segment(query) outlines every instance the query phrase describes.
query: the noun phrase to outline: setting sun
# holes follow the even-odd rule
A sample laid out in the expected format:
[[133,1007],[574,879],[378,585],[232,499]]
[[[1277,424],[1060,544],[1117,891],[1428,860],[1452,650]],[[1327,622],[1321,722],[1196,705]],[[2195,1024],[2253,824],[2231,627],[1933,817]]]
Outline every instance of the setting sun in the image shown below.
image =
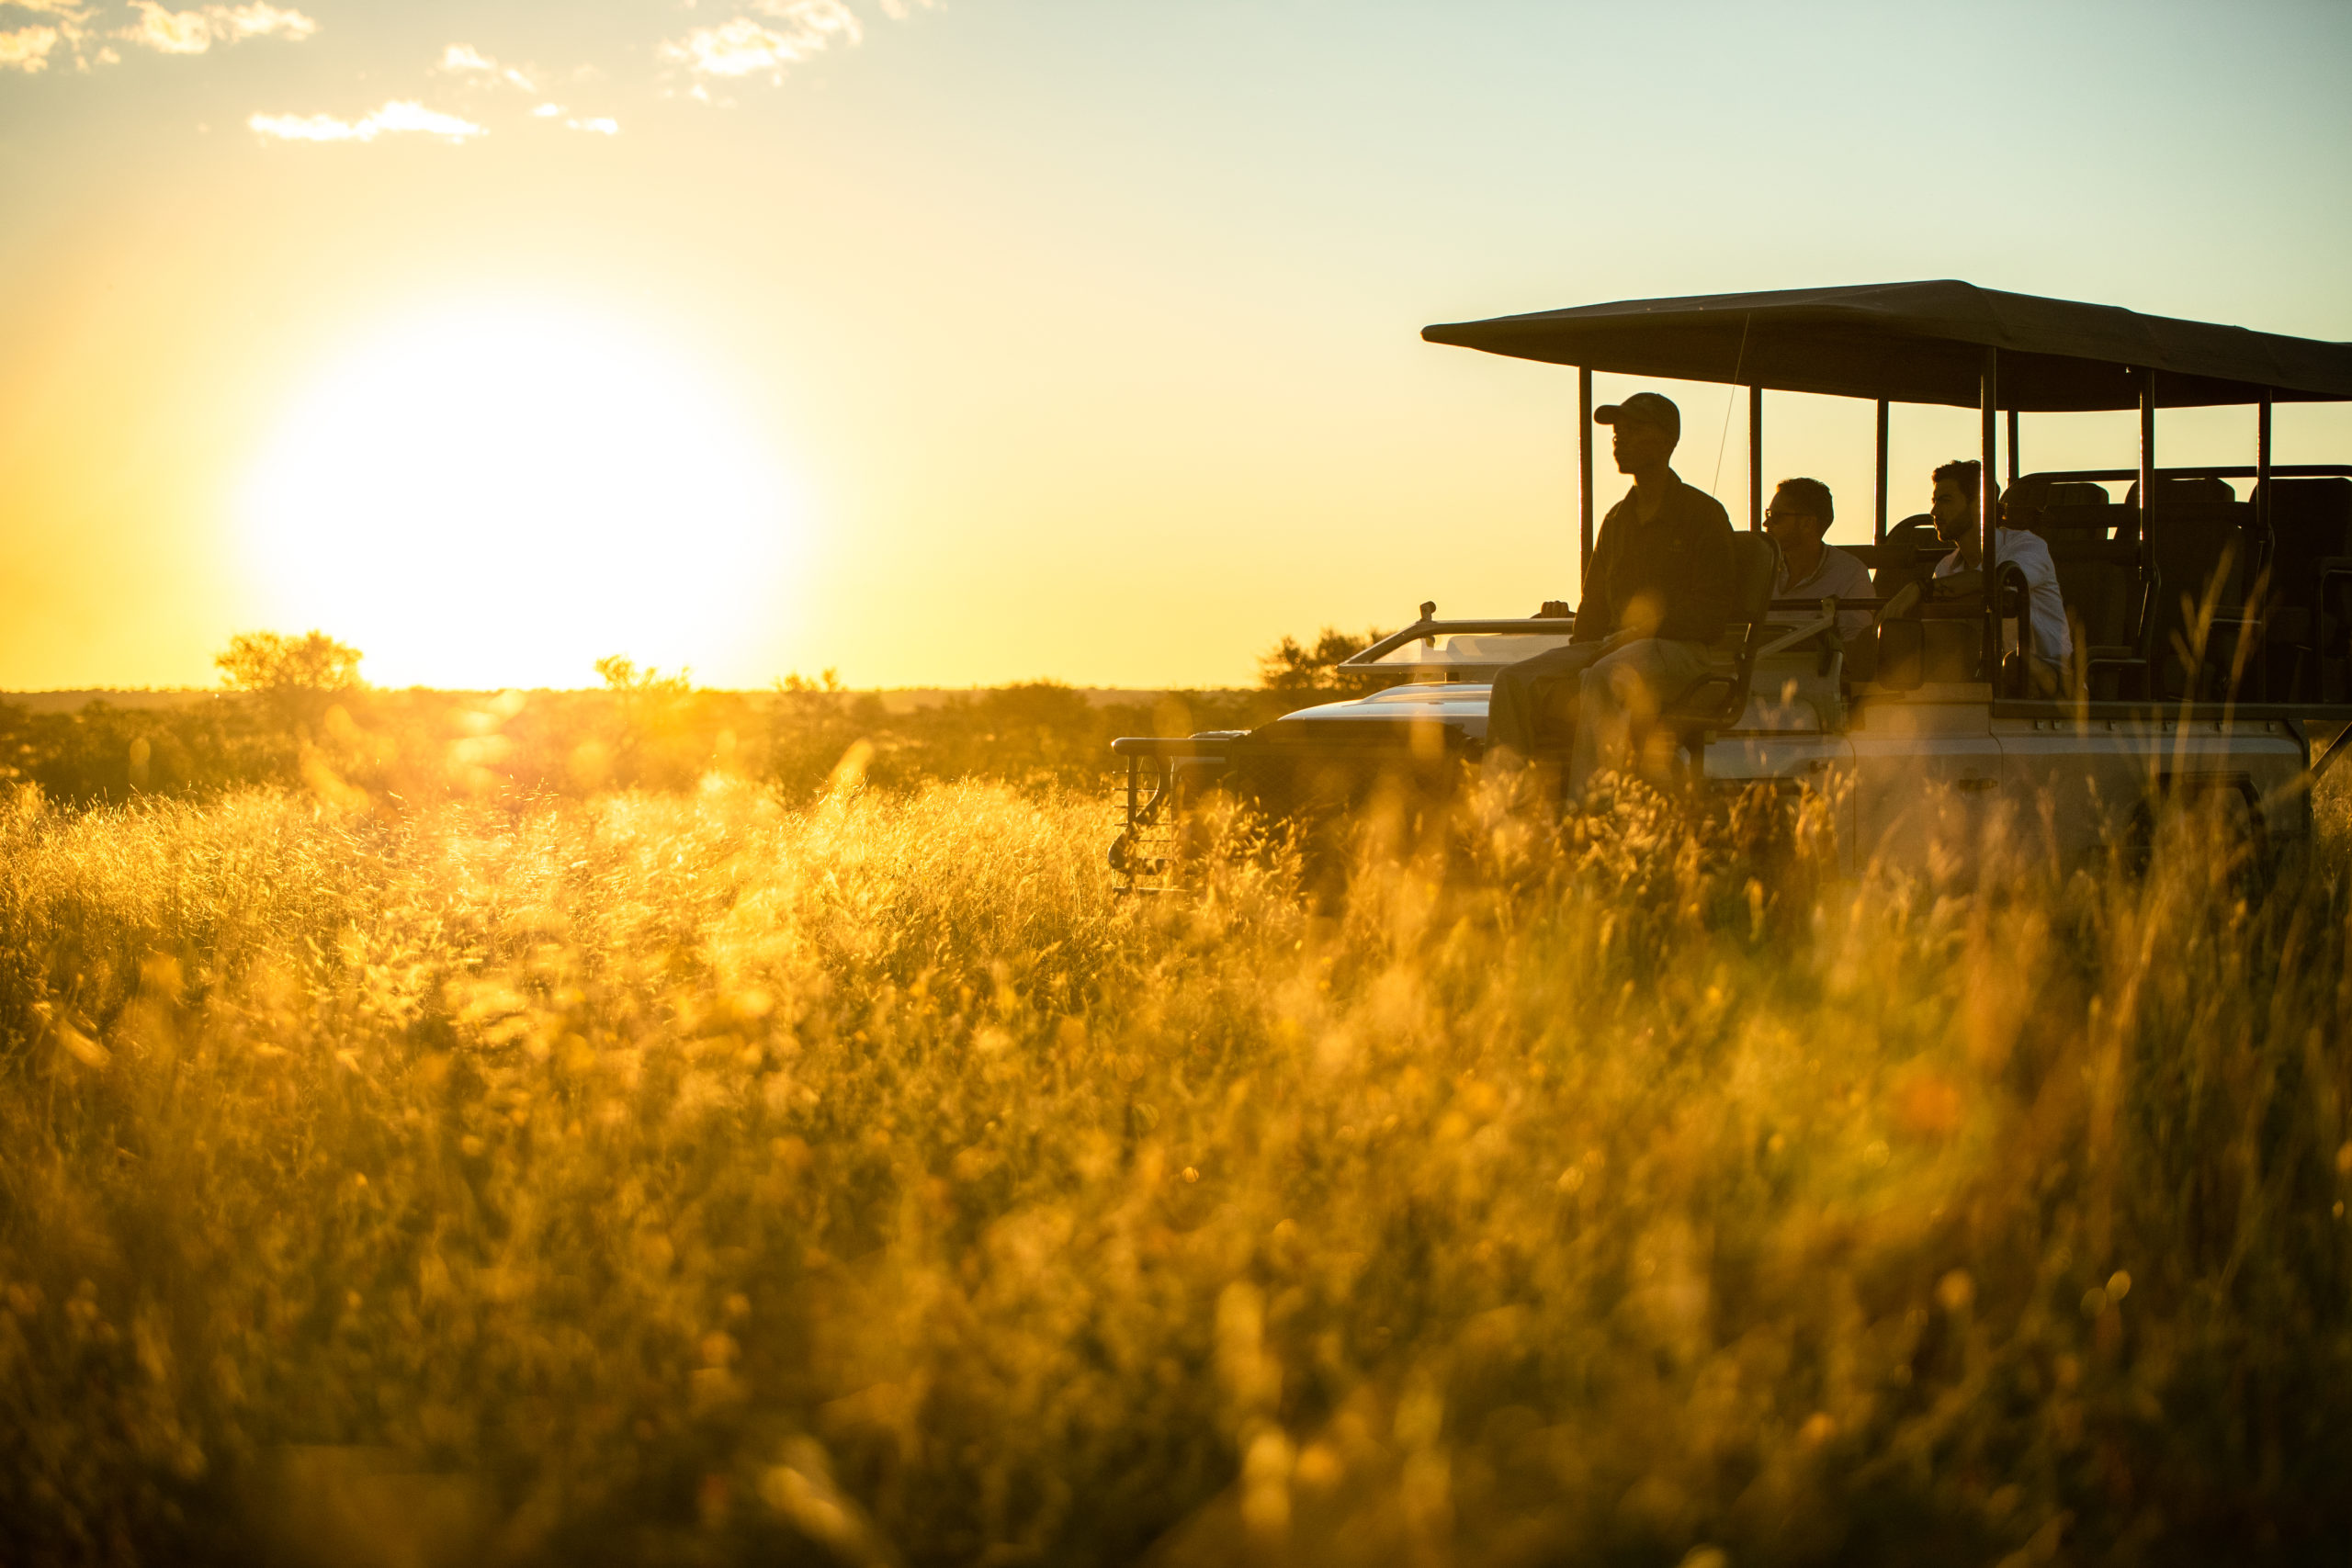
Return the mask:
[[370,679],[388,684],[579,686],[592,682],[594,658],[617,651],[661,665],[726,666],[784,604],[799,521],[768,446],[692,363],[626,326],[550,308],[505,301],[405,321],[328,366],[285,414],[256,463],[242,505],[246,547],[276,622],[322,626],[367,651]]

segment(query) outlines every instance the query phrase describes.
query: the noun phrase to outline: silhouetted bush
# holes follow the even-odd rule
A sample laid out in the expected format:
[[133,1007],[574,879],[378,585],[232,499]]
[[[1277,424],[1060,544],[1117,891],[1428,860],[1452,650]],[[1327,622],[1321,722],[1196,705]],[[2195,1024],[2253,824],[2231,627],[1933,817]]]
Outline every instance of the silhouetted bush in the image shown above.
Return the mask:
[[1286,636],[1260,658],[1262,688],[1271,693],[1323,694],[1367,692],[1395,683],[1394,677],[1373,676],[1340,668],[1344,662],[1389,634],[1373,627],[1360,637],[1326,626],[1310,647]]
[[1193,693],[1101,705],[1073,688],[1045,682],[951,695],[943,702],[893,714],[880,695],[801,682],[762,693],[700,690],[639,681],[598,691],[478,693],[424,689],[343,691],[310,716],[263,692],[229,692],[167,707],[125,707],[96,700],[74,714],[38,714],[0,703],[0,782],[36,783],[47,799],[76,807],[266,783],[421,799],[448,795],[588,795],[610,789],[684,790],[714,773],[771,783],[795,800],[818,793],[847,761],[878,786],[903,787],[935,779],[986,778],[1029,786],[1086,784],[1111,766],[1110,740],[1120,735],[1247,727],[1291,705],[1252,692]]
[[41,714],[0,703],[0,782],[35,783],[50,801],[83,806],[260,784],[419,799],[448,795],[588,795],[610,789],[685,790],[714,774],[772,784],[789,800],[810,798],[846,765],[878,787],[905,788],[933,780],[989,779],[1032,788],[1091,785],[1114,766],[1109,742],[1120,736],[1248,729],[1296,708],[1389,682],[1348,677],[1335,667],[1369,642],[1326,628],[1311,648],[1286,637],[1262,657],[1261,688],[1169,692],[1104,704],[1058,682],[1042,681],[975,691],[894,712],[881,694],[846,691],[834,675],[788,677],[769,692],[711,691],[617,655],[597,662],[603,690],[493,693],[368,687],[357,679],[359,652],[322,634],[242,633],[216,660],[232,689],[168,706],[128,708],[96,700],[75,714]]
[[0,782],[32,783],[51,800],[77,805],[123,801],[139,795],[201,793],[239,784],[294,782],[299,779],[299,743],[252,700],[223,694],[169,708],[125,708],[95,700],[78,713],[36,714],[18,705],[0,703]]

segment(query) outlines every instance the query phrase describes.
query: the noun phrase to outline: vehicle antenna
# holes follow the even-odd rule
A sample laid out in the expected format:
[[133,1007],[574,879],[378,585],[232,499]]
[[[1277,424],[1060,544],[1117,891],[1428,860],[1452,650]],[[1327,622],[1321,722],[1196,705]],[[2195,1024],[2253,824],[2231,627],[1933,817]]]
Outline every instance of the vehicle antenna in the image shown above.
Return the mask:
[[1742,333],[1736,359],[1733,378],[1726,390],[1725,411],[1719,436],[1718,453],[1708,493],[1713,494],[1719,487],[1721,465],[1727,442],[1727,433],[1733,407],[1733,391],[1739,384],[1739,376],[1744,367],[1745,348],[1752,321],[1752,311],[1744,315]]

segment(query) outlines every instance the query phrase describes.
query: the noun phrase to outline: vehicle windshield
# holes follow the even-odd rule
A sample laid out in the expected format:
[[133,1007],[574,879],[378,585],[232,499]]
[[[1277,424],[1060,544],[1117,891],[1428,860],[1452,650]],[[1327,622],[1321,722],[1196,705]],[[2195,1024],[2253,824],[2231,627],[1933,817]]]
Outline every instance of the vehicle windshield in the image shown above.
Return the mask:
[[1496,670],[1569,643],[1573,623],[1562,622],[1557,631],[1519,631],[1438,632],[1414,638],[1365,662],[1383,671],[1406,671],[1416,680],[1437,679],[1453,671]]

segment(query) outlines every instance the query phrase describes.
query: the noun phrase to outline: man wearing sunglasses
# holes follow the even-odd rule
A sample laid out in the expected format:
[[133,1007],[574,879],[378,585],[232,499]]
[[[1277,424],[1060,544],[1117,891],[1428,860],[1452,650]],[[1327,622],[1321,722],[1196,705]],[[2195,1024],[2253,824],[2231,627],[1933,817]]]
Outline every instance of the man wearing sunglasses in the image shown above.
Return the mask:
[[[1764,526],[1781,551],[1782,560],[1773,593],[1774,599],[1871,599],[1876,597],[1869,570],[1860,558],[1824,541],[1835,515],[1830,489],[1815,479],[1796,478],[1781,481],[1763,516]],[[1838,637],[1849,642],[1866,631],[1871,621],[1870,611],[1842,609],[1838,615]]]
[[[1679,434],[1679,409],[1663,395],[1644,391],[1595,412],[1595,423],[1612,426],[1616,467],[1634,479],[1633,490],[1603,518],[1570,644],[1499,671],[1492,687],[1487,733],[1489,771],[1513,775],[1563,721],[1574,728],[1565,787],[1570,801],[1581,801],[1598,771],[1623,767],[1640,749],[1659,709],[1689,690],[1708,671],[1708,648],[1724,629],[1733,604],[1734,546],[1729,518],[1716,500],[1680,480],[1669,465]],[[1562,615],[1566,606],[1547,602],[1539,615]]]

